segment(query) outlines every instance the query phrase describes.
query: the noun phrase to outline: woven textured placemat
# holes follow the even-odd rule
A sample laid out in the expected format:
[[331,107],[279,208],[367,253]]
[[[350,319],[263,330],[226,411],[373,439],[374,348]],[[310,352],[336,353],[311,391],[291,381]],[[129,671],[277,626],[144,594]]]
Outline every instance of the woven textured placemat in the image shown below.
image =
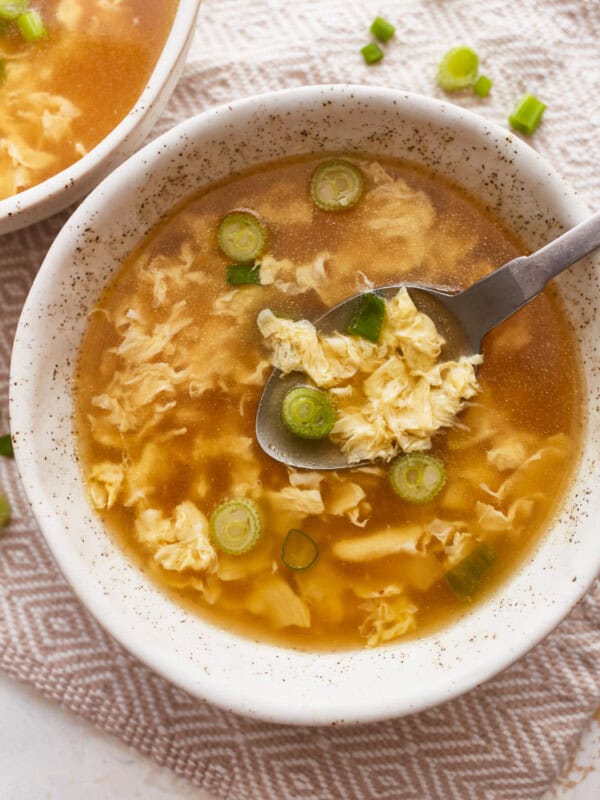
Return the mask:
[[[395,800],[533,800],[551,785],[578,740],[581,729],[600,701],[600,583],[590,592],[569,617],[543,644],[510,670],[458,700],[410,718],[354,728],[316,730],[274,726],[242,719],[188,697],[136,661],[109,637],[79,603],[60,574],[33,521],[12,461],[0,460],[0,482],[14,508],[14,522],[0,535],[0,667],[218,796],[235,800],[326,800],[388,798]],[[204,0],[197,35],[183,79],[158,126],[159,133],[186,116],[225,101],[276,88],[312,83],[345,82],[380,84],[440,96],[432,78],[441,53],[457,43],[469,43],[479,52],[483,71],[495,79],[492,94],[485,102],[465,94],[456,101],[503,125],[514,100],[525,90],[536,92],[549,106],[542,126],[531,143],[556,166],[592,206],[600,206],[600,176],[596,132],[600,124],[600,2],[596,0],[422,0],[389,0],[381,5],[353,0]],[[6,408],[9,354],[19,313],[39,263],[68,214],[63,214],[29,229],[0,239],[0,404]],[[368,25],[378,13],[399,24],[382,64],[367,69],[357,51],[369,40]]]

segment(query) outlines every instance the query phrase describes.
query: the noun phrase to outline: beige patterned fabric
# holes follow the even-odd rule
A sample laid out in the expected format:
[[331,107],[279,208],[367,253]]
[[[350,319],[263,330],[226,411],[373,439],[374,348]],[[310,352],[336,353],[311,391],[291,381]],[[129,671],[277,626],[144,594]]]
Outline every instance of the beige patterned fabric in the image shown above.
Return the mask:
[[[14,508],[14,521],[0,536],[0,667],[97,724],[218,797],[234,800],[372,800],[533,800],[551,784],[577,742],[582,727],[600,701],[600,584],[596,585],[559,629],[517,665],[468,695],[436,709],[408,718],[367,726],[339,729],[303,729],[275,726],[242,719],[190,698],[138,663],[117,645],[85,611],[64,581],[32,519],[12,461],[0,460],[0,483]],[[195,43],[183,78],[159,126],[161,132],[182,118],[222,102],[268,90],[309,83],[344,82],[379,84],[440,96],[433,79],[438,58],[452,45],[469,42],[480,54],[483,71],[494,79],[492,94],[484,102],[466,94],[455,101],[503,125],[514,100],[526,89],[537,93],[549,106],[542,127],[530,142],[556,166],[592,206],[600,208],[600,178],[597,131],[600,124],[600,0],[387,0],[383,4],[362,0],[205,0]],[[0,400],[6,408],[10,348],[20,309],[45,251],[68,215],[62,215],[0,240]],[[368,25],[378,13],[396,22],[398,30],[382,64],[367,69],[357,51],[369,40]]]

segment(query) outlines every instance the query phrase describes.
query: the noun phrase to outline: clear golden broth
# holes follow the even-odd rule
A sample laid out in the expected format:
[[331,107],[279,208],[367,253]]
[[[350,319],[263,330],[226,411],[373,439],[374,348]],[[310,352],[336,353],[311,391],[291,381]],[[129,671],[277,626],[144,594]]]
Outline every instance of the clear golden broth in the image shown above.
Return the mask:
[[[121,4],[96,0],[40,0],[34,5],[42,16],[49,37],[31,44],[25,43],[13,25],[0,35],[0,60],[5,61],[5,78],[0,84],[0,200],[46,179],[66,168],[101,141],[126,115],[135,104],[151,73],[166,40],[177,6],[177,0],[122,0]],[[59,127],[43,125],[44,111],[56,112],[57,104],[64,101],[71,104],[78,114]],[[3,143],[17,148],[23,157],[24,164],[16,164]]]
[[[168,517],[181,501],[192,499],[207,516],[222,501],[234,494],[247,469],[260,494],[290,486],[287,468],[265,456],[254,441],[246,458],[230,436],[254,437],[254,417],[263,384],[237,386],[236,371],[251,371],[267,353],[256,328],[256,313],[265,306],[295,318],[315,318],[328,306],[356,292],[357,270],[381,286],[404,278],[458,290],[523,251],[519,242],[472,197],[423,169],[390,159],[377,159],[393,177],[403,178],[412,190],[423,192],[434,211],[434,223],[422,231],[417,223],[404,237],[386,238],[384,233],[364,234],[370,213],[368,195],[353,209],[338,215],[313,209],[306,187],[319,156],[276,162],[211,187],[174,212],[152,232],[122,266],[91,315],[79,358],[76,425],[84,476],[100,461],[134,464],[146,444],[185,424],[187,434],[168,439],[150,469],[152,488],[142,505],[158,508]],[[498,556],[476,600],[480,600],[515,570],[553,517],[576,465],[583,422],[580,367],[576,347],[559,300],[551,289],[489,335],[484,344],[484,363],[478,372],[482,391],[476,403],[460,416],[463,427],[435,437],[433,452],[446,463],[448,487],[431,502],[420,507],[403,502],[392,492],[386,476],[350,470],[339,475],[360,485],[367,496],[360,507],[367,524],[358,528],[346,516],[311,515],[297,524],[319,543],[318,563],[306,573],[294,573],[281,563],[281,546],[287,530],[285,513],[275,513],[258,500],[267,525],[258,549],[238,558],[238,564],[248,564],[248,576],[220,585],[221,594],[213,605],[186,583],[191,574],[167,572],[153,560],[153,551],[140,543],[135,534],[135,510],[119,501],[103,515],[112,534],[146,573],[176,599],[218,625],[248,636],[305,649],[329,649],[365,646],[359,628],[367,613],[355,587],[378,591],[400,580],[417,608],[415,636],[429,633],[459,617],[470,605],[458,600],[446,585],[443,567],[430,587],[419,589],[421,557],[400,555],[356,565],[342,563],[330,553],[333,542],[409,523],[428,524],[432,519],[459,520],[491,544]],[[122,340],[111,322],[133,305],[155,323],[166,319],[174,303],[184,300],[194,322],[177,339],[187,341],[201,364],[209,365],[222,353],[222,385],[194,399],[179,391],[175,407],[139,441],[137,431],[122,435],[115,447],[102,446],[93,435],[89,417],[103,416],[91,399],[105,392],[121,361],[111,350]],[[270,230],[270,253],[302,265],[327,250],[327,303],[313,290],[292,296],[272,287],[241,287],[233,296],[234,316],[213,316],[214,302],[231,291],[225,283],[226,260],[216,245],[216,229],[220,218],[232,208],[248,207],[259,213]],[[481,534],[474,511],[476,502],[490,502],[489,488],[497,487],[508,474],[491,467],[486,457],[489,441],[466,447],[484,420],[499,419],[500,431],[511,431],[540,448],[549,436],[565,434],[567,444],[551,462],[531,471],[519,485],[519,493],[536,499],[526,523],[505,534]],[[311,626],[276,628],[266,617],[248,611],[248,598],[275,569],[295,592],[309,598]],[[148,274],[156,264],[175,264],[184,244],[192,243],[194,258],[192,269],[202,274],[202,284],[169,285],[167,305],[154,309]],[[337,485],[329,475],[321,486],[325,507]],[[262,571],[253,574],[253,565],[262,559]],[[216,442],[214,455],[202,454]],[[430,558],[444,561],[439,551]]]

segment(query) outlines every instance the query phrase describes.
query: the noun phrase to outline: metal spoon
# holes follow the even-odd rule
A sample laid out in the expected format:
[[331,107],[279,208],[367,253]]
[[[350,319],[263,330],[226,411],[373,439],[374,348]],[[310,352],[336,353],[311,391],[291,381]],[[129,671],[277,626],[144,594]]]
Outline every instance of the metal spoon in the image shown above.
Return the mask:
[[[447,341],[441,356],[445,360],[479,352],[485,334],[506,319],[542,292],[548,281],[600,246],[600,212],[562,235],[533,254],[512,260],[463,291],[451,294],[415,284],[401,283],[373,289],[375,293],[384,298],[392,298],[402,286],[407,288],[415,305],[433,319],[438,330]],[[290,466],[309,469],[340,469],[359,466],[368,462],[348,464],[345,454],[328,439],[308,440],[295,436],[286,429],[281,420],[281,405],[284,397],[292,388],[310,383],[306,375],[300,371],[285,375],[274,369],[266,385],[257,410],[256,433],[259,444],[269,456]],[[322,333],[343,331],[356,310],[361,295],[355,295],[332,308],[314,323]]]

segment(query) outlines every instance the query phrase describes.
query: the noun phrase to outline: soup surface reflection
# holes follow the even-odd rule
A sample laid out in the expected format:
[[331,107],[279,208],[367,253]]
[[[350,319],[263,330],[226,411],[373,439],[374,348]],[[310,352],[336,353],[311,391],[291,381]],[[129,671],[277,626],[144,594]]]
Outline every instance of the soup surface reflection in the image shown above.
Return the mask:
[[47,35],[34,42],[24,41],[16,24],[0,21],[0,200],[29,188],[68,167],[94,147],[121,121],[136,103],[148,80],[165,42],[177,8],[177,0],[37,0],[34,7],[40,14]]
[[[177,599],[220,626],[256,638],[310,650],[371,646],[431,632],[465,612],[513,572],[553,517],[575,468],[582,428],[581,381],[577,352],[561,303],[550,289],[487,337],[477,375],[481,389],[449,430],[433,436],[431,454],[443,462],[448,479],[442,491],[429,502],[415,504],[402,499],[391,489],[388,463],[336,472],[297,472],[269,459],[257,445],[254,432],[256,407],[270,370],[269,351],[257,328],[257,314],[268,307],[281,317],[311,320],[355,292],[404,279],[452,289],[465,287],[519,253],[519,243],[471,197],[428,172],[394,160],[348,156],[364,173],[364,193],[355,207],[337,214],[316,208],[308,191],[311,175],[323,156],[276,162],[208,188],[159,224],[122,266],[92,313],[79,357],[77,426],[82,466],[91,501],[112,532],[145,572]],[[260,261],[261,285],[229,286],[226,282],[227,259],[218,248],[217,230],[225,214],[239,208],[252,210],[268,229],[268,245]],[[215,549],[208,521],[215,509],[230,498],[244,498],[257,509],[263,531],[256,545],[240,556]],[[317,559],[302,571],[281,550],[290,529],[305,533],[294,541]]]

